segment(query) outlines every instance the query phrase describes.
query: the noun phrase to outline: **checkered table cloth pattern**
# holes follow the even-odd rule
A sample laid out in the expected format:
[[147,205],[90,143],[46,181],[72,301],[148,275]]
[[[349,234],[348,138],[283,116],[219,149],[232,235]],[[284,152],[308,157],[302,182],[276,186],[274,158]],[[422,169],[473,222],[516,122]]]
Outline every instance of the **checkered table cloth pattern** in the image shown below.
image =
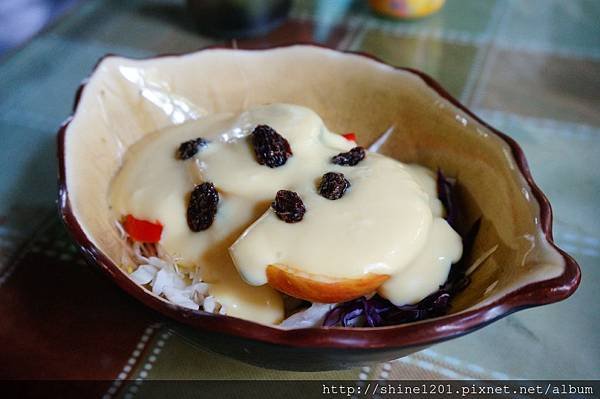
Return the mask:
[[0,310],[4,320],[0,325],[0,377],[7,378],[90,378],[114,380],[97,392],[98,397],[131,397],[144,393],[145,379],[373,379],[558,378],[599,379],[600,363],[598,295],[600,288],[600,60],[600,2],[593,0],[448,0],[441,12],[421,20],[406,22],[384,19],[371,13],[364,1],[296,1],[289,20],[267,36],[229,43],[241,48],[257,48],[302,41],[315,41],[339,49],[369,52],[391,64],[419,68],[440,81],[453,94],[485,120],[515,138],[522,145],[536,180],[555,206],[555,234],[558,244],[575,256],[582,268],[583,281],[575,295],[564,302],[511,315],[480,331],[396,361],[351,370],[322,373],[297,373],[260,369],[198,349],[174,324],[130,299],[85,264],[56,217],[56,186],[55,131],[70,112],[74,91],[102,54],[111,53],[134,57],[189,51],[220,42],[199,35],[185,16],[182,2],[172,0],[86,1],[54,25],[0,61]]

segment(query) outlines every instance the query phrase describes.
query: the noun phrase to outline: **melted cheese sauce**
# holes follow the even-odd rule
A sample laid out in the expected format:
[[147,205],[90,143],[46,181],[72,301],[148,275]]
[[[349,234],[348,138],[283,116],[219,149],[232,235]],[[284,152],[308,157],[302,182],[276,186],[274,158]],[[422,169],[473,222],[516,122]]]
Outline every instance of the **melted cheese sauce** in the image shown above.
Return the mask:
[[[459,237],[442,218],[444,209],[437,198],[435,177],[428,169],[404,164],[375,153],[368,153],[365,159],[354,167],[331,164],[330,157],[353,148],[353,143],[327,130],[319,116],[304,107],[280,104],[255,107],[239,115],[221,114],[166,129],[147,136],[130,148],[111,188],[110,201],[117,218],[129,213],[140,219],[160,221],[164,227],[160,244],[186,267],[198,268],[203,280],[210,283],[209,293],[226,306],[227,314],[267,324],[277,324],[284,316],[282,296],[266,284],[266,267],[270,264],[283,264],[314,275],[335,278],[354,278],[369,273],[392,275],[378,292],[396,304],[415,303],[435,290],[446,280],[451,264],[461,257],[462,246]],[[257,124],[267,124],[288,140],[294,154],[283,167],[271,168],[257,163],[248,136]],[[186,220],[187,199],[194,186],[203,181],[212,181],[219,192],[220,200],[215,221],[209,229],[199,232],[189,230]],[[278,219],[269,206],[279,189],[295,190],[303,200],[307,211],[301,223],[288,224]],[[342,172],[352,185],[342,198],[332,201],[318,195],[317,187],[322,175],[328,171]],[[176,160],[175,152],[180,143],[202,136],[212,142],[187,161]]]

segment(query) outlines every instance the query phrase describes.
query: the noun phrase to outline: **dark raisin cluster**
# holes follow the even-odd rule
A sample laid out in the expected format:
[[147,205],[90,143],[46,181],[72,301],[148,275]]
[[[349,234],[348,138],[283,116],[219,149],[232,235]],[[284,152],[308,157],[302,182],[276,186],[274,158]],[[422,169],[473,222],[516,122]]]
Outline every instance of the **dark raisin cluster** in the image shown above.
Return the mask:
[[209,182],[205,182],[195,187],[190,196],[187,211],[187,222],[190,229],[195,232],[206,230],[212,225],[217,211],[217,207],[219,200],[219,195],[214,185]]
[[329,172],[324,174],[319,185],[319,194],[325,198],[332,200],[336,200],[340,198],[344,195],[346,191],[351,185],[349,181],[345,178],[344,174],[335,172]]
[[275,201],[273,201],[271,205],[279,219],[280,219],[287,223],[294,223],[299,222],[303,219],[306,209],[299,195],[295,192],[287,190],[279,190],[276,195]]
[[194,156],[200,149],[208,144],[208,141],[201,137],[196,139],[191,140],[181,143],[176,153],[176,157],[181,160],[186,160]]
[[336,156],[332,157],[331,162],[338,165],[345,166],[354,166],[364,159],[366,155],[366,150],[362,147],[358,146],[353,148],[349,152],[340,153]]
[[[268,125],[258,125],[253,131],[250,137],[258,163],[273,168],[284,165],[293,154],[288,141]],[[205,182],[194,188],[190,196],[187,211],[187,222],[190,229],[195,232],[206,230],[211,226],[216,215],[219,195],[213,183]],[[287,190],[279,190],[271,205],[279,219],[287,223],[296,223],[303,219],[306,209],[300,196],[295,192]],[[328,172],[323,175],[318,188],[320,195],[330,200],[340,199],[351,185],[342,173],[334,172]],[[347,152],[340,153],[330,159],[333,164],[345,166],[355,166],[366,157],[366,150],[362,147],[358,146]],[[206,146],[209,142],[203,138],[198,138],[181,143],[176,153],[177,159],[186,160],[194,156],[201,148]]]
[[251,135],[251,140],[255,153],[257,162],[262,165],[265,165],[271,168],[279,167],[285,164],[288,158],[292,156],[292,151],[288,142],[284,137],[279,134],[272,128],[266,125],[258,125],[253,131]]

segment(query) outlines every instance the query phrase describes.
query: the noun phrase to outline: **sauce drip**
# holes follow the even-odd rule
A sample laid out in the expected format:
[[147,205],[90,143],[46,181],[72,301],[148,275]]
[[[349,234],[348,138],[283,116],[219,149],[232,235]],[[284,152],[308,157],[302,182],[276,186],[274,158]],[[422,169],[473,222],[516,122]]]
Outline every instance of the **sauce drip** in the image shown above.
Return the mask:
[[[460,258],[462,248],[458,235],[442,220],[443,208],[436,196],[435,175],[425,168],[408,165],[371,152],[356,167],[331,164],[331,157],[354,148],[356,144],[328,130],[316,113],[303,107],[284,104],[274,104],[253,108],[239,115],[218,114],[147,135],[128,150],[123,165],[112,183],[109,199],[117,218],[130,214],[140,219],[160,221],[163,226],[161,244],[184,268],[197,269],[205,282],[209,283],[209,294],[226,307],[228,315],[268,324],[278,324],[284,316],[282,296],[266,284],[266,267],[270,264],[285,264],[312,275],[339,278],[354,278],[369,273],[387,274],[392,276],[378,291],[397,305],[418,301],[433,291],[446,280],[451,263]],[[288,140],[293,154],[285,164],[274,169],[258,164],[248,136],[257,125],[268,125]],[[206,231],[192,232],[186,222],[187,199],[194,186],[206,181],[212,182],[218,190],[220,199],[214,222]],[[301,196],[307,210],[301,223],[287,224],[278,219],[270,207],[277,191],[283,189],[295,191]],[[340,199],[330,200],[318,195],[318,183],[325,172],[342,172],[352,185]],[[210,142],[188,161],[178,159],[173,155],[181,143],[200,137]]]

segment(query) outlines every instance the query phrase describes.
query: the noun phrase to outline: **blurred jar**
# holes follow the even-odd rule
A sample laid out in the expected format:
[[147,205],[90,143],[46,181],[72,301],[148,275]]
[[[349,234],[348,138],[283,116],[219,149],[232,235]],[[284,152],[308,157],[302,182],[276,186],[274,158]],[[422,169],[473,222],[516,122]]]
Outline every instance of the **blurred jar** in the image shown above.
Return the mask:
[[292,0],[187,0],[187,6],[202,33],[223,38],[239,38],[263,35],[280,25],[287,17],[292,4]]
[[441,9],[445,2],[445,0],[369,0],[370,6],[378,13],[386,16],[409,19],[414,18],[420,18],[431,14]]

